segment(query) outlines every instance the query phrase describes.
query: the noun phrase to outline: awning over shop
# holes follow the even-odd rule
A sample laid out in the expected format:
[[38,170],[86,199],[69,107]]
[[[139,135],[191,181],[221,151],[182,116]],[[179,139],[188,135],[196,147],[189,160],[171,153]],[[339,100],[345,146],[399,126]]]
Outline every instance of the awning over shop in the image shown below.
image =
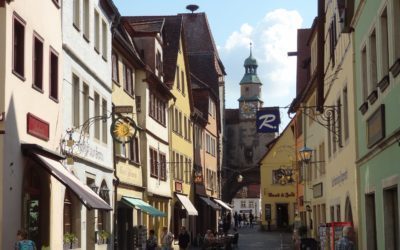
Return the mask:
[[139,209],[148,214],[155,217],[164,217],[166,216],[165,213],[155,208],[149,204],[138,198],[123,196],[121,200],[127,204],[127,205],[137,208],[135,209]]
[[188,197],[184,195],[176,193],[177,198],[178,198],[181,203],[185,208],[189,215],[197,216],[198,214],[198,212]]
[[219,205],[228,210],[231,211],[232,209],[228,204],[219,199],[215,198],[212,199],[219,204]]
[[112,210],[112,207],[108,204],[97,194],[90,188],[86,185],[82,183],[79,179],[70,172],[58,161],[51,159],[40,154],[34,152],[30,152],[29,155],[30,156],[43,167],[53,176],[71,190],[88,209],[93,209]]
[[202,200],[208,205],[214,209],[217,210],[221,209],[220,208],[216,203],[212,201],[207,197],[199,196],[201,200]]

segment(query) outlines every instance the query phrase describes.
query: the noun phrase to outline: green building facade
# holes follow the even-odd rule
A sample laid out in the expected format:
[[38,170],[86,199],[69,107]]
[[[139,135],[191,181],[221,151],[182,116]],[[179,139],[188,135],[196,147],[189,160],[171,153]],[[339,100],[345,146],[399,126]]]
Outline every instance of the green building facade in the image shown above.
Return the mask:
[[399,249],[399,196],[400,172],[400,40],[400,0],[356,0],[354,7],[355,13],[352,23],[354,30],[355,73],[356,91],[355,104],[358,109],[355,114],[357,123],[358,143],[357,158],[358,174],[359,230],[358,234],[359,244],[359,249]]

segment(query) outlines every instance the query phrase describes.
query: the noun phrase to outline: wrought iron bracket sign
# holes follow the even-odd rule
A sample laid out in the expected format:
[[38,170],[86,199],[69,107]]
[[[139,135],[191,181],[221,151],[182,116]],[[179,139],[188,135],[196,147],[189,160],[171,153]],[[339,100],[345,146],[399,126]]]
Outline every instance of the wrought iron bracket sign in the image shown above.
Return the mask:
[[339,143],[339,147],[342,147],[341,136],[341,125],[340,121],[341,117],[341,106],[337,105],[335,106],[322,106],[323,110],[322,112],[317,111],[318,107],[316,106],[303,106],[298,108],[302,110],[302,113],[311,119],[327,129],[328,131],[334,135],[333,138],[334,141]]
[[135,138],[138,128],[135,122],[132,118],[125,116],[121,116],[117,118],[116,118],[111,125],[110,129],[111,135],[115,141],[119,142],[124,144],[132,142],[132,138]]

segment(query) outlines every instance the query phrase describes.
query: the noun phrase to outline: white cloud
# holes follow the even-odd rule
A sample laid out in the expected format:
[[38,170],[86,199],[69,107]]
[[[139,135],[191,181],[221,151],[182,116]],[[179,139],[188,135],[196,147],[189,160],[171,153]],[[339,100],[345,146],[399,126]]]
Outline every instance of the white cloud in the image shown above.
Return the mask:
[[224,48],[228,51],[229,51],[236,47],[248,46],[251,41],[251,36],[253,31],[253,27],[246,23],[240,27],[240,31],[234,31],[230,36],[226,42]]
[[303,20],[298,11],[292,11],[284,9],[276,9],[266,14],[262,20],[254,24],[245,23],[240,27],[239,31],[234,31],[226,41],[224,46],[219,47],[220,55],[227,71],[226,86],[227,91],[226,100],[226,106],[229,108],[238,108],[237,100],[240,96],[240,90],[239,83],[244,73],[243,63],[249,54],[249,42],[253,41],[253,56],[257,59],[258,65],[258,75],[263,84],[263,90],[262,97],[264,101],[264,106],[286,106],[291,102],[295,95],[296,69],[296,57],[287,57],[287,52],[297,50],[297,31],[301,26]]

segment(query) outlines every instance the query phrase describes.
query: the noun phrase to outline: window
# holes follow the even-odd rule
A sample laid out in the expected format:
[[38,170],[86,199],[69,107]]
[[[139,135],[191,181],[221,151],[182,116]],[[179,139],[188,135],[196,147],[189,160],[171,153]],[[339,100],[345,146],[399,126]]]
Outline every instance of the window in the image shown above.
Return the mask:
[[13,23],[14,26],[13,29],[14,30],[13,37],[13,71],[16,75],[24,80],[25,80],[24,75],[24,53],[25,51],[24,46],[25,26],[25,22],[14,14]]
[[181,73],[182,85],[182,94],[185,95],[185,78],[183,70]]
[[178,123],[179,127],[179,134],[182,135],[182,112],[179,112],[179,125]]
[[80,0],[73,0],[73,26],[77,29],[79,30],[80,28]]
[[179,71],[180,73],[179,68],[179,66],[177,66],[176,69],[177,84],[177,89],[180,90],[181,89],[180,84],[180,76]]
[[343,90],[343,123],[344,129],[343,127],[344,133],[344,137],[345,141],[348,140],[349,136],[349,113],[348,108],[349,110],[348,95],[348,91],[346,86]]
[[106,61],[108,59],[107,52],[108,54],[107,48],[108,50],[108,33],[106,21],[102,20],[102,56]]
[[[95,117],[99,117],[100,115],[100,98],[99,94],[95,92],[94,95],[94,115]],[[94,136],[96,139],[100,139],[100,120],[98,119],[96,119],[94,123]]]
[[184,174],[183,176],[184,168],[184,156],[182,155],[180,155],[179,162],[180,167],[179,172],[179,179],[183,181],[183,178]]
[[135,162],[135,163],[139,163],[139,149],[138,138],[136,137],[134,138],[132,138],[131,143],[129,145],[129,160]]
[[377,249],[377,239],[376,222],[375,201],[375,195],[376,194],[372,193],[370,194],[366,194],[365,197],[365,218],[368,218],[364,221],[366,221],[366,237],[367,241],[366,245],[366,249],[369,250]]
[[249,208],[254,208],[254,201],[249,201]]
[[50,53],[50,98],[57,101],[58,99],[58,54],[54,51],[51,48]]
[[241,208],[246,208],[246,201],[241,201]]
[[89,26],[90,28],[89,19],[90,21],[89,6],[89,0],[83,0],[83,35],[86,40],[89,40],[90,38],[90,31]]
[[79,200],[73,195],[71,193],[70,189],[67,188],[65,191],[63,211],[63,233],[74,233],[78,240],[77,242],[73,244],[74,249],[75,248],[79,248],[80,247],[81,229],[81,217],[80,213],[81,209],[81,204]]
[[383,191],[384,213],[384,220],[385,242],[385,249],[398,249],[399,245],[399,241],[398,237],[399,231],[399,224],[398,195],[397,186]]
[[[394,43],[393,48],[394,53],[393,61],[400,57],[400,30],[399,26],[396,25],[394,29],[390,30],[390,33],[393,34],[394,39]],[[394,1],[393,2],[393,8],[391,14],[392,18],[394,24],[400,23],[400,15],[397,14],[400,13],[400,1],[398,0]]]
[[35,35],[34,34],[34,39],[33,60],[33,87],[38,90],[43,91],[43,41],[39,36]]
[[341,101],[340,97],[339,97],[336,103],[338,108],[337,113],[337,132],[338,146],[339,148],[342,144],[342,108]]
[[139,114],[141,111],[141,96],[136,96],[135,102],[136,106],[136,110]]
[[118,84],[119,80],[119,76],[118,61],[118,57],[116,53],[113,53],[112,56],[112,77],[113,81],[117,82]]
[[[335,133],[331,132],[329,132],[331,137],[332,145],[332,150],[334,154],[336,151],[336,147],[337,147],[335,139]],[[332,114],[331,125],[330,123],[331,127],[331,131],[335,131],[336,129],[337,124],[335,124],[339,122],[339,121],[338,119],[336,123],[335,121],[336,121],[335,113]]]
[[67,233],[72,233],[72,221],[73,223],[72,214],[72,202],[70,193],[69,189],[66,189],[65,193],[64,204],[64,216],[63,214],[64,220],[63,218],[64,226],[64,234]]
[[336,221],[340,222],[341,220],[341,208],[339,203],[337,206],[336,204]]
[[124,68],[125,70],[124,75],[125,73],[124,82],[124,89],[128,94],[132,96],[134,94],[133,92],[132,75],[132,70],[128,67],[125,64]]
[[334,222],[335,220],[334,206],[331,206],[330,209],[330,216],[331,222]]
[[128,144],[123,143],[115,142],[115,153],[118,157],[123,158],[127,158],[126,153],[126,145]]
[[180,166],[179,162],[180,156],[179,158],[179,153],[175,153],[175,165],[174,163],[175,167],[175,178],[178,179],[180,178],[180,174],[179,176],[180,170]]
[[374,30],[370,36],[369,39],[370,46],[369,47],[369,60],[370,58],[369,65],[369,75],[370,79],[369,86],[369,93],[376,88],[377,84],[377,60],[376,45],[377,47],[376,40],[376,31]]
[[154,149],[150,148],[150,161],[151,169],[151,173],[150,173],[152,177],[158,177],[158,162],[157,151]]
[[108,139],[108,131],[107,120],[108,122],[107,115],[107,101],[104,99],[102,99],[102,107],[101,105],[102,110],[102,114],[101,114],[103,118],[102,121],[102,141],[103,143],[107,143]]
[[216,112],[215,103],[211,100],[213,99],[209,98],[209,105],[208,110],[209,114],[213,117],[215,117],[215,110]]
[[79,91],[80,83],[79,77],[74,74],[72,76],[72,85],[73,91],[72,89],[72,94],[73,102],[72,100],[73,110],[73,126],[77,129],[80,125],[80,89]]
[[381,34],[380,39],[381,37],[381,55],[382,57],[381,78],[385,77],[388,74],[389,70],[389,52],[388,33],[388,26],[387,9],[385,8],[380,18]]
[[160,164],[160,175],[159,177],[160,179],[165,181],[166,179],[166,155],[162,153],[159,154]]
[[320,144],[319,147],[318,154],[319,152],[319,170],[320,176],[324,175],[326,173],[325,166],[325,146],[324,142]]
[[184,116],[184,138],[187,139],[188,138],[187,123],[187,118],[188,117]]
[[329,46],[330,58],[332,61],[332,66],[336,65],[335,64],[335,47],[337,43],[336,25],[336,15],[333,15],[333,19],[331,21],[329,29],[330,47]]
[[165,114],[165,110],[166,106],[165,102],[157,97],[152,93],[150,93],[149,104],[149,116],[153,118],[153,119],[157,121],[164,126],[165,126],[166,119]]
[[160,77],[163,73],[163,69],[162,60],[161,53],[158,51],[157,50],[156,57],[156,75]]
[[363,90],[362,92],[364,101],[367,99],[368,95],[368,77],[367,58],[367,52],[366,47],[365,45],[361,51],[361,74],[362,86]]
[[171,179],[175,179],[176,177],[176,172],[175,174],[176,169],[175,154],[175,153],[173,150],[170,156],[171,160],[170,161],[169,167],[170,165],[170,171],[171,175],[170,177]]
[[94,47],[95,51],[99,53],[100,49],[100,17],[98,12],[96,11],[98,10],[94,10]]
[[[83,90],[82,94],[83,98],[82,97],[83,103],[83,119],[82,124],[87,121],[88,121],[89,117],[89,86],[85,83],[83,83]],[[85,132],[88,133],[89,133],[88,127],[87,127]]]

